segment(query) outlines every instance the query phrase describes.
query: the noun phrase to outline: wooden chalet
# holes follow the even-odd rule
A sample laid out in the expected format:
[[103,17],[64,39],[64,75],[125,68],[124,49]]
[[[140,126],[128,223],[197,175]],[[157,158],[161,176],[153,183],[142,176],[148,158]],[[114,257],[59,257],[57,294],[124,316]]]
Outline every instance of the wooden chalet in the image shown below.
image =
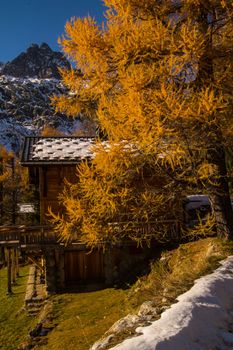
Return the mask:
[[66,245],[61,242],[52,230],[46,226],[49,224],[48,211],[49,206],[53,212],[62,212],[63,209],[59,203],[58,197],[64,187],[64,183],[65,179],[71,182],[77,182],[76,171],[76,166],[82,159],[93,159],[92,146],[94,142],[94,138],[74,137],[26,137],[23,148],[21,162],[22,166],[28,167],[31,182],[36,186],[39,194],[40,218],[40,226],[41,228],[36,240],[34,234],[34,242],[25,240],[24,244],[20,243],[21,249],[25,250],[27,254],[37,251],[43,257],[45,269],[45,278],[48,293],[60,291],[70,287],[96,286],[111,285],[128,271],[129,272],[131,268],[136,262],[140,262],[145,256],[145,252],[131,244],[126,244],[104,251],[97,249],[89,252],[85,246],[79,242],[75,240]]
[[35,185],[39,194],[40,216],[40,224],[44,225],[49,222],[48,215],[48,209],[50,206],[54,213],[62,209],[59,204],[58,197],[62,191],[64,186],[64,179],[72,183],[77,181],[76,172],[76,167],[79,162],[84,159],[90,159],[93,155],[91,151],[91,147],[93,143],[93,138],[65,137],[26,137],[25,140],[21,160],[21,165],[28,167],[29,170],[30,182]]

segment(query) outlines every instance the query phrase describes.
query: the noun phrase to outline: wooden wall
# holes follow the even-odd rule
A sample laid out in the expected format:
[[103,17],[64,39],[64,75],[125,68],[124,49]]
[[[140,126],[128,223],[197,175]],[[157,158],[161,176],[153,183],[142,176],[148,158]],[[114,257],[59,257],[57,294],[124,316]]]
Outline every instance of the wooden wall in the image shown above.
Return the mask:
[[48,223],[49,219],[47,215],[48,213],[49,206],[55,214],[62,210],[62,206],[59,202],[58,197],[61,194],[64,187],[64,179],[72,183],[77,182],[77,178],[75,174],[76,172],[76,166],[62,165],[52,165],[50,166],[43,166],[39,168],[39,183],[40,189],[39,187],[40,195],[40,212],[41,224],[45,224]]
[[66,285],[75,284],[80,284],[99,283],[104,282],[105,278],[104,274],[103,255],[102,251],[95,250],[90,253],[86,251],[79,251],[65,251],[65,279]]

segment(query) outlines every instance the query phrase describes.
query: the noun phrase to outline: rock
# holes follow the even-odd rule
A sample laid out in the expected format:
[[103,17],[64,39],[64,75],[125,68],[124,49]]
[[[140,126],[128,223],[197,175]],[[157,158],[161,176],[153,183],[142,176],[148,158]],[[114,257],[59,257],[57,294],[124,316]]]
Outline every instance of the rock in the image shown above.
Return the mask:
[[128,315],[114,323],[112,327],[110,328],[108,332],[111,333],[119,333],[125,330],[133,327],[140,322],[141,318],[140,317],[136,315],[128,314]]
[[107,331],[106,336],[94,343],[90,350],[100,350],[105,348],[111,341],[116,335],[124,331],[132,328],[139,325],[141,320],[140,316],[129,314],[128,315],[114,323],[112,327]]
[[89,349],[92,350],[99,350],[104,349],[108,344],[109,346],[109,344],[114,337],[114,334],[110,334],[110,335],[103,339],[101,339],[94,343],[94,345]]
[[42,329],[42,323],[38,323],[35,327],[35,328],[33,329],[29,332],[29,336],[32,338],[39,336]]
[[157,309],[154,302],[152,301],[145,301],[140,307],[138,314],[139,317],[146,318],[148,320],[152,319],[153,317],[157,315]]
[[59,113],[55,113],[54,109],[51,105],[50,97],[66,93],[66,89],[59,80],[53,79],[12,78],[4,75],[0,75],[0,143],[8,149],[18,153],[21,147],[24,136],[36,135],[46,126],[58,129],[58,130],[67,134],[71,133],[81,124],[77,119],[69,118]]
[[36,44],[32,44],[27,50],[27,51],[22,53],[14,59],[3,66],[1,70],[1,74],[16,77],[27,78],[25,77],[48,79],[46,78],[51,78],[60,79],[59,67],[66,68],[70,68],[70,64],[62,53],[53,51],[45,42],[40,46]]
[[160,313],[162,313],[171,307],[167,305],[165,305],[160,308]]
[[47,336],[50,331],[51,333],[51,330],[55,327],[51,328],[46,328],[42,327],[40,332],[39,335],[40,336]]
[[221,335],[225,343],[231,346],[233,346],[233,333],[229,332],[223,331]]
[[24,52],[11,61],[4,64],[0,63],[0,144],[4,145],[8,150],[12,150],[17,154],[19,154],[24,136],[37,136],[45,126],[53,129],[57,129],[60,133],[68,135],[73,133],[78,129],[84,129],[81,124],[79,118],[69,118],[60,113],[56,113],[51,103],[51,97],[55,95],[57,96],[68,93],[60,78],[59,68],[70,69],[70,64],[62,53],[53,51],[45,42],[41,45],[33,44]]

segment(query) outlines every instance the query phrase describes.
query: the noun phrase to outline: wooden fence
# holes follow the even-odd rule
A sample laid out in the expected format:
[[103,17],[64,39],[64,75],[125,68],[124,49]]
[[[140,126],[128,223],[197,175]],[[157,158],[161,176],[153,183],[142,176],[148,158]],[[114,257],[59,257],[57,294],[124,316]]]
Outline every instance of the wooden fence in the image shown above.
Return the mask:
[[52,227],[46,226],[26,226],[23,225],[19,226],[0,226],[0,266],[7,266],[7,290],[8,294],[12,294],[12,285],[14,285],[17,277],[19,273],[19,256],[22,249],[28,250],[29,254],[32,252],[36,253],[36,252],[40,251],[43,245],[48,245],[52,246],[59,243],[58,236],[53,230]]
[[181,222],[178,220],[159,220],[155,221],[147,222],[141,223],[143,222],[132,222],[128,221],[122,222],[113,222],[109,224],[114,234],[119,235],[119,236],[125,233],[128,237],[132,236],[134,239],[138,237],[139,239],[143,237],[145,240],[156,239],[159,241],[164,242],[172,240],[178,240],[181,235]]
[[58,241],[58,235],[53,231],[52,227],[46,226],[27,226],[22,225],[18,226],[0,226],[0,245],[18,244],[20,246],[35,245],[52,244],[56,244]]

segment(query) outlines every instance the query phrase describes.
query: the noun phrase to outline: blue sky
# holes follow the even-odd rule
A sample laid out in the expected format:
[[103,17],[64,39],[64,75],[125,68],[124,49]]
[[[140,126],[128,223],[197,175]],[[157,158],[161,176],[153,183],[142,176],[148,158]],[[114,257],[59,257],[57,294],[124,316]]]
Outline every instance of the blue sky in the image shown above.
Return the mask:
[[73,17],[84,17],[91,14],[100,23],[103,19],[104,6],[101,0],[15,0],[0,0],[0,61],[5,62],[13,59],[20,53],[25,50],[33,43],[41,44],[43,42],[47,42],[52,49],[59,50],[59,47],[57,43],[58,37],[64,33],[64,28],[66,21]]

